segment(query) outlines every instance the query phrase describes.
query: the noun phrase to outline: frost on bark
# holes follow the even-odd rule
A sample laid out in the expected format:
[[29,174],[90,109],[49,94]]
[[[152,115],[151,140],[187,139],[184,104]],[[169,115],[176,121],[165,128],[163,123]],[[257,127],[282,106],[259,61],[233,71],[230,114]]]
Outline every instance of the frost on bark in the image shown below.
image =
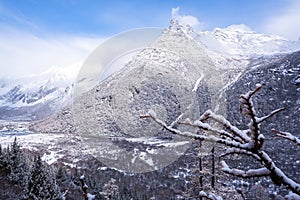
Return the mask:
[[[235,176],[244,178],[269,176],[276,185],[283,185],[294,193],[300,195],[300,184],[285,174],[262,148],[264,143],[265,137],[260,130],[260,126],[263,122],[284,109],[284,108],[277,109],[267,115],[262,117],[258,117],[251,98],[262,88],[262,85],[258,84],[254,90],[240,96],[240,112],[249,118],[248,129],[242,130],[231,124],[226,118],[221,115],[216,114],[212,111],[208,110],[202,114],[198,120],[194,121],[187,119],[181,122],[176,122],[202,130],[216,133],[216,135],[206,135],[199,131],[194,133],[190,132],[184,132],[174,128],[174,124],[168,125],[162,120],[158,119],[154,111],[150,110],[146,116],[142,116],[142,118],[150,118],[173,134],[178,135],[196,140],[216,142],[225,146],[226,150],[222,157],[235,154],[251,156],[255,160],[259,162],[261,166],[260,168],[245,170],[235,168],[230,166],[223,160],[221,161],[222,171]],[[299,145],[299,139],[290,133],[274,130],[273,131],[279,136],[292,141],[297,145]],[[215,126],[217,123],[218,127]]]

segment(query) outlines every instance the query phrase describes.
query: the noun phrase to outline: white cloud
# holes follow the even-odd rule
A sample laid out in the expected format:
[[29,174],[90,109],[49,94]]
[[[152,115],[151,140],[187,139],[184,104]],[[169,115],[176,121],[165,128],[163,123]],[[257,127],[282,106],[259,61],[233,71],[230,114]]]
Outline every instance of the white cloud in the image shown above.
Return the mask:
[[70,68],[70,74],[78,70],[91,51],[97,47],[103,40],[103,38],[90,37],[74,35],[63,35],[47,36],[47,32],[41,30],[39,26],[35,24],[29,19],[22,15],[22,13],[17,13],[12,11],[0,3],[0,18],[5,19],[0,22],[0,78],[7,78],[11,77],[14,78],[22,76],[28,76],[32,74],[39,74],[52,67],[64,68],[65,70]]
[[189,15],[180,15],[179,13],[180,7],[175,7],[177,8],[172,8],[172,18],[176,19],[177,20],[182,24],[186,25],[187,24],[194,28],[196,30],[202,30],[204,26],[205,25],[196,18],[196,17]]
[[26,76],[32,74],[37,74],[42,72],[53,66],[72,69],[80,67],[91,51],[97,47],[103,40],[102,38],[86,37],[71,35],[51,37],[40,37],[28,32],[19,30],[0,23],[1,34],[0,32],[0,77],[15,77]]
[[285,1],[290,4],[282,10],[281,14],[269,17],[264,23],[262,28],[264,32],[276,34],[287,38],[293,40],[298,40],[300,36],[300,1],[296,0],[292,0],[294,1]]

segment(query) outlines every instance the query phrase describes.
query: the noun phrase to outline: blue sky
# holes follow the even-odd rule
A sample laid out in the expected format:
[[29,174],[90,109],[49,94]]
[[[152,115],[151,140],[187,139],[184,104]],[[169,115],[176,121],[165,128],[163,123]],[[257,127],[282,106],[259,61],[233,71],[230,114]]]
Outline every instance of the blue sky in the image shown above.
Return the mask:
[[211,29],[215,27],[225,27],[232,24],[246,24],[254,29],[261,30],[260,23],[271,16],[281,14],[291,3],[291,1],[285,0],[197,0],[168,0],[164,1],[158,0],[116,0],[108,1],[92,0],[88,1],[84,0],[47,0],[43,1],[37,0],[7,0],[5,1],[0,1],[1,23],[6,24],[39,34],[51,35],[60,34],[78,34],[99,35],[103,36],[117,33],[129,29],[140,27],[166,27],[170,21],[172,8],[179,7],[182,15],[190,15],[194,16],[204,23],[206,29]]
[[167,27],[172,16],[172,8],[178,8],[176,15],[194,23],[198,29],[211,30],[216,27],[226,27],[233,24],[245,24],[257,32],[278,34],[290,39],[296,40],[300,35],[300,13],[300,1],[296,0],[133,0],[129,1],[119,0],[104,1],[99,0],[0,0],[0,68],[3,76],[10,76],[41,72],[50,67],[56,66],[60,67],[80,65],[92,50],[106,38],[120,32],[135,28],[148,27]]

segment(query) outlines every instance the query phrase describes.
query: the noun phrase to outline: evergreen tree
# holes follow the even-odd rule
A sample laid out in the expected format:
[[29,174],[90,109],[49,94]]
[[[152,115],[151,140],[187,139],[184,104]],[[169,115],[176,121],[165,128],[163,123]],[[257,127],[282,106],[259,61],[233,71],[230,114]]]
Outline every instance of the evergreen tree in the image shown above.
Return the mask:
[[10,154],[11,154],[9,146],[8,145],[5,151],[4,150],[2,154],[3,156],[1,166],[2,164],[1,171],[1,172],[7,175],[9,175],[11,171],[10,172],[11,168],[10,166],[11,164],[11,160],[10,156],[11,158]]
[[2,171],[3,167],[4,153],[2,149],[1,143],[0,145],[0,174]]
[[66,197],[69,192],[70,185],[71,181],[71,177],[66,173],[65,169],[61,166],[56,170],[56,180],[57,184],[60,189],[60,191],[64,194],[62,194],[66,199]]
[[21,187],[26,188],[27,186],[29,176],[30,172],[28,164],[25,156],[22,152],[20,148],[20,146],[17,141],[17,139],[16,137],[12,145],[11,146],[10,155],[10,159],[9,165],[8,167],[10,172],[9,179],[14,183],[21,186]]
[[34,165],[32,170],[30,179],[28,185],[28,199],[33,200],[50,200],[59,199],[60,195],[59,190],[57,186],[56,181],[52,172],[52,171],[46,168],[41,159],[40,156],[39,156],[34,159]]
[[2,149],[2,147],[0,144],[0,175],[4,175],[4,177],[7,173],[7,162],[8,164],[6,153],[6,149]]
[[58,184],[62,184],[66,182],[67,182],[68,178],[67,174],[66,173],[66,172],[62,166],[60,166],[57,171],[56,174],[56,179]]

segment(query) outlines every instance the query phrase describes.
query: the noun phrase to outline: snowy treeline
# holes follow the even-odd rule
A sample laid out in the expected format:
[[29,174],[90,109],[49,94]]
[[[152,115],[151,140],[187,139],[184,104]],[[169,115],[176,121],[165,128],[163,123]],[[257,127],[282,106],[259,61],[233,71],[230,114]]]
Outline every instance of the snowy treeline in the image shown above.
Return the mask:
[[[42,160],[40,156],[35,152],[24,151],[21,147],[16,138],[12,144],[5,148],[0,147],[0,199],[13,200],[60,200],[83,199],[92,200],[101,199],[147,199],[143,195],[124,186],[122,188],[118,186],[116,179],[110,178],[110,180],[106,182],[99,179],[99,172],[85,169],[73,168],[68,168],[62,165],[57,166],[53,165],[50,166]],[[89,174],[85,176],[81,176],[82,172]],[[107,179],[107,175],[101,179]]]
[[60,194],[56,180],[55,173],[54,169],[46,166],[41,159],[39,155],[33,158],[25,155],[20,148],[16,138],[15,137],[14,143],[6,148],[0,148],[0,172],[1,178],[4,183],[0,187],[1,194],[1,198],[10,199],[30,199],[35,200],[50,199],[60,199]]

